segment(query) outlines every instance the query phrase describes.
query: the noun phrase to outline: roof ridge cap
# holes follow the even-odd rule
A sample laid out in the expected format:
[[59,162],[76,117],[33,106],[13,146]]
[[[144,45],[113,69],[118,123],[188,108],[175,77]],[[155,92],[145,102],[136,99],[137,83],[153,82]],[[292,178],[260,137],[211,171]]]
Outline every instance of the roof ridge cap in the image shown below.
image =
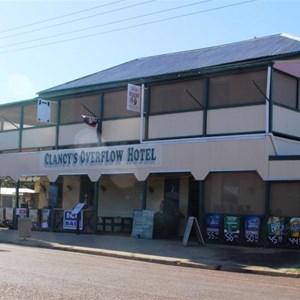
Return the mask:
[[280,35],[287,38],[295,40],[300,42],[300,37],[295,36],[290,34],[285,33],[281,33]]

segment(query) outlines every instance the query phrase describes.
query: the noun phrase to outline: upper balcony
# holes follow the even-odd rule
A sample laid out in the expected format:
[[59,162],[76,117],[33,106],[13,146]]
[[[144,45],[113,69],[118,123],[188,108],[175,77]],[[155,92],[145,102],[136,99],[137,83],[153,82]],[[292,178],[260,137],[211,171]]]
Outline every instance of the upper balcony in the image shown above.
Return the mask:
[[[245,135],[271,132],[278,136],[296,140],[300,140],[300,82],[297,73],[290,71],[298,64],[297,60],[283,63],[279,62],[275,63],[273,68],[266,66],[262,68],[240,70],[236,72],[217,73],[194,77],[169,81],[149,82],[145,85],[145,101],[143,123],[140,114],[126,109],[127,97],[127,86],[121,86],[89,93],[71,95],[64,97],[51,99],[51,120],[47,123],[37,122],[37,99],[6,105],[0,106],[0,151],[7,152],[33,151],[47,149],[55,149],[115,145],[152,141],[190,139],[236,135]],[[93,113],[101,120],[102,132],[97,138],[96,129],[88,126],[82,121],[81,114],[90,115]],[[289,150],[285,146],[280,148],[283,154],[287,154]]]

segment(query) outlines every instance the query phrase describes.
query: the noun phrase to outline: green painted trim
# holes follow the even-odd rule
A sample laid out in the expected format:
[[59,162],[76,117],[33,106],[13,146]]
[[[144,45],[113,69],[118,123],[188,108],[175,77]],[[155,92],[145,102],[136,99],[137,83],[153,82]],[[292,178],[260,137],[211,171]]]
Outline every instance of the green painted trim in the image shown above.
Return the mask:
[[176,140],[180,141],[182,139],[200,138],[204,136],[202,135],[198,135],[196,136],[183,136],[177,137],[179,136],[175,137],[165,137],[152,139],[148,139],[148,141],[154,141],[169,140]]
[[6,108],[22,106],[22,105],[27,104],[33,103],[38,100],[38,97],[34,98],[25,100],[18,101],[10,103],[0,104],[0,109],[4,108],[4,109]]
[[300,141],[300,136],[295,136],[279,132],[275,131],[272,132],[275,137],[279,137],[284,138],[291,140]]
[[20,110],[20,121],[19,138],[19,149],[20,153],[22,151],[22,147],[23,133],[24,117],[24,105],[21,105]]
[[189,109],[187,110],[183,110],[173,111],[169,111],[157,113],[149,113],[150,118],[152,116],[168,115],[174,114],[185,113],[199,111],[205,111],[202,109]]
[[205,136],[207,135],[207,122],[208,108],[207,110],[209,103],[209,81],[207,77],[204,81],[204,91],[203,89],[204,96],[203,94],[204,104],[205,108],[203,112],[203,122],[202,127],[203,125],[203,129],[202,133],[204,137]]
[[227,105],[211,107],[208,107],[207,110],[217,110],[221,109],[236,108],[243,107],[254,106],[258,106],[265,105],[265,101],[262,101],[258,102],[252,102],[240,104],[232,105]]
[[142,209],[146,209],[147,207],[147,189],[148,183],[147,185],[147,180],[145,180],[144,182],[143,180],[142,194],[141,205]]
[[262,218],[262,241],[263,247],[268,247],[268,236],[267,227],[267,223],[270,213],[270,184],[267,180],[265,183],[265,210],[264,214]]
[[138,140],[131,140],[127,141],[119,141],[107,142],[103,142],[101,146],[118,146],[131,145],[138,144],[141,142]]
[[276,106],[287,109],[288,110],[300,113],[300,109],[299,108],[295,108],[285,105],[281,103],[275,102],[277,101],[272,101],[274,107],[276,104]]
[[[100,119],[101,124],[103,120],[103,112],[104,98],[104,94],[102,93],[99,94],[98,103],[98,115]],[[98,138],[98,146],[101,146],[102,144],[102,132],[101,134]],[[103,129],[102,127],[102,131],[103,133]],[[103,125],[102,123],[101,126]]]
[[214,137],[231,136],[242,135],[246,137],[248,135],[258,134],[262,134],[266,132],[264,131],[252,131],[254,132],[248,131],[250,132],[234,132],[223,134],[225,133],[219,134],[221,133],[217,134],[219,133],[213,134],[207,134],[206,137]]
[[278,156],[273,155],[269,156],[269,161],[289,161],[300,160],[300,155],[282,155]]
[[204,209],[205,203],[205,195],[204,191],[205,187],[205,182],[204,180],[200,180],[199,183],[199,224],[202,234],[203,235],[205,227],[204,225],[205,223],[205,207]]
[[44,125],[40,126],[28,127],[23,127],[23,129],[21,130],[26,131],[36,129],[51,128],[56,127],[56,124],[52,124],[54,125]]
[[98,217],[98,207],[99,189],[99,179],[98,181],[93,183],[94,195],[93,199],[94,207],[94,216],[95,214],[93,225],[93,233],[95,234],[97,233]]
[[299,111],[299,102],[300,98],[299,100],[300,96],[299,92],[300,86],[300,81],[298,78],[297,82],[297,86],[296,97],[296,107]]
[[58,106],[57,112],[57,116],[56,120],[57,118],[56,130],[55,145],[55,149],[58,149],[59,147],[59,141],[60,131],[61,115],[61,101],[59,101],[57,106]]
[[57,150],[70,149],[81,148],[98,147],[98,143],[87,143],[85,144],[75,144],[59,145],[57,148]]
[[144,140],[147,141],[148,141],[149,137],[149,117],[150,113],[151,89],[149,88],[145,85],[145,94],[144,103],[145,121],[144,125],[145,127]]

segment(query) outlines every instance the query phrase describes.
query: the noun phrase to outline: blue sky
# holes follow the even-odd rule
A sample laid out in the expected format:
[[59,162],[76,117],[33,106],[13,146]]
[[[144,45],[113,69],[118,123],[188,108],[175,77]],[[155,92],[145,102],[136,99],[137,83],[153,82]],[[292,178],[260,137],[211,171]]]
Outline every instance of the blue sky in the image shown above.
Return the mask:
[[227,0],[194,1],[186,0],[107,0],[90,1],[70,0],[36,0],[30,1],[0,0],[0,104],[30,99],[36,96],[37,92],[117,65],[137,58],[161,54],[220,45],[284,32],[300,38],[300,0],[258,0],[254,1],[240,0],[231,1]]

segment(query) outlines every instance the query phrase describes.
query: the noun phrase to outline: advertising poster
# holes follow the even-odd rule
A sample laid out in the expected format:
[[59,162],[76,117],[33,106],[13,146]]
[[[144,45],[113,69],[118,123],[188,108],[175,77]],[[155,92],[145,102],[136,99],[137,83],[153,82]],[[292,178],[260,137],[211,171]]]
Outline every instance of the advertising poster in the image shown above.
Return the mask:
[[[72,215],[72,210],[64,210],[63,227],[63,229],[70,230],[76,230],[77,228],[77,215],[73,214]],[[83,213],[82,211],[78,214],[80,215],[79,228],[81,231],[83,228]]]
[[238,216],[224,216],[224,240],[227,242],[236,242],[239,240],[240,234],[240,217]]
[[38,210],[36,209],[29,209],[29,217],[31,220],[32,224],[32,228],[38,228]]
[[16,211],[16,215],[20,217],[21,218],[26,218],[27,216],[27,209],[25,208],[17,208]]
[[208,214],[206,217],[206,230],[207,238],[210,240],[219,240],[220,236],[220,230],[221,220],[221,216],[217,214]]
[[259,241],[260,222],[260,217],[258,216],[246,216],[244,220],[244,227],[245,241],[248,243],[258,243]]
[[8,221],[12,221],[13,219],[13,208],[5,208],[5,219]]
[[287,218],[287,221],[285,225],[285,231],[287,235],[288,243],[291,245],[300,247],[300,217],[290,217],[292,218]]
[[9,227],[13,225],[13,218],[14,212],[14,208],[5,208],[5,217],[6,223]]
[[274,244],[279,244],[283,243],[284,231],[284,217],[282,217],[272,216],[268,218],[267,229],[268,227],[268,238],[270,243],[276,245]]
[[41,225],[42,229],[47,229],[49,228],[50,218],[50,209],[44,209],[42,210],[41,221]]

